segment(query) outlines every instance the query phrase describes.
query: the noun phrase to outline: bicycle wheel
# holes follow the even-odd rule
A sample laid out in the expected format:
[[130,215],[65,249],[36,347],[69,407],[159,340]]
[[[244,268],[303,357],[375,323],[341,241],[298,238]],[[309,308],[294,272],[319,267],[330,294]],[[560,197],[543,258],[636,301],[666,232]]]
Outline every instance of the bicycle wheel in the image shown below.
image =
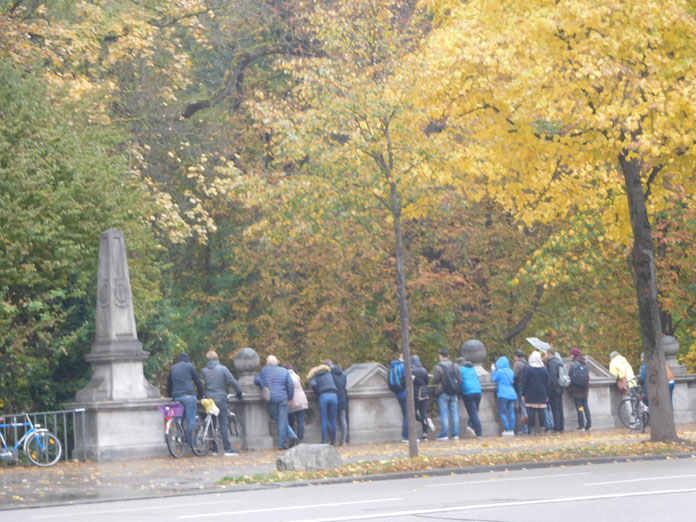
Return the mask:
[[210,442],[212,439],[210,432],[212,429],[211,423],[209,423],[207,418],[205,419],[197,417],[192,433],[191,440],[191,449],[195,455],[201,457],[207,455],[210,449]]
[[24,444],[24,452],[28,459],[35,465],[42,467],[48,467],[57,463],[62,454],[62,446],[60,440],[54,435],[46,430],[37,430],[30,434],[27,438]]
[[635,430],[640,428],[640,422],[633,399],[629,398],[625,398],[620,402],[617,412],[620,420],[628,429]]
[[171,455],[175,458],[179,458],[183,455],[185,444],[185,433],[180,418],[173,418],[166,421],[165,432],[165,436],[168,449]]
[[230,443],[233,450],[237,452],[247,450],[246,433],[245,426],[235,413],[231,412],[228,415],[228,422]]

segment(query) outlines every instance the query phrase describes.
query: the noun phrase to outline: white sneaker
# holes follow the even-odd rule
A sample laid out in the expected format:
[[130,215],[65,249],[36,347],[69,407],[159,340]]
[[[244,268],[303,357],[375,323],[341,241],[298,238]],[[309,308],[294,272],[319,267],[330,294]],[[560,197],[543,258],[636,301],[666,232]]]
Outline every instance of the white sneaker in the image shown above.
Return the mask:
[[452,439],[455,440],[459,440],[459,436],[453,436]]
[[402,439],[402,441],[400,442],[408,444],[409,442],[410,441],[406,439]]
[[469,426],[467,426],[466,425],[465,430],[468,436],[473,437],[477,436],[476,435],[475,431]]
[[439,441],[447,441],[450,439],[446,436],[442,436],[444,437],[437,437],[436,440]]
[[435,431],[435,426],[431,418],[427,418],[426,422],[428,426],[431,431]]
[[234,457],[238,456],[238,452],[232,451],[226,451],[228,452],[224,452],[224,456],[227,457]]

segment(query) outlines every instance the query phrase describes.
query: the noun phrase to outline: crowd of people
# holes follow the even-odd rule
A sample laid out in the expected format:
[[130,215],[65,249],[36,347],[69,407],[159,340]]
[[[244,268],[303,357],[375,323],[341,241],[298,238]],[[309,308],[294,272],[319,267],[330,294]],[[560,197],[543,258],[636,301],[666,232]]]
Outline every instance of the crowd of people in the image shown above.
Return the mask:
[[[577,430],[590,430],[592,425],[588,399],[590,379],[586,361],[580,349],[572,348],[568,367],[553,347],[547,347],[544,353],[533,351],[527,360],[522,350],[515,350],[512,367],[507,356],[500,356],[491,367],[491,381],[496,384],[496,399],[503,436],[539,433],[543,431],[564,432],[563,396],[566,392],[572,398],[577,416]],[[479,414],[482,392],[479,375],[472,362],[461,356],[454,362],[450,360],[448,349],[441,349],[438,354],[438,360],[430,374],[417,355],[412,355],[410,361],[416,419],[421,427],[420,440],[428,440],[430,432],[435,432],[435,425],[428,414],[429,404],[433,398],[439,408],[440,430],[435,439],[441,441],[460,438],[459,399],[461,395],[468,418],[464,429],[469,437],[482,437],[482,427]],[[208,362],[202,370],[203,382],[186,353],[179,354],[179,361],[170,368],[166,393],[184,406],[189,440],[196,417],[197,400],[205,396],[213,399],[221,413],[218,417],[221,429],[224,455],[231,456],[236,454],[231,447],[226,423],[228,407],[227,395],[230,388],[235,392],[237,399],[242,399],[242,390],[229,369],[220,363],[216,352],[210,351],[205,354]],[[277,447],[287,449],[302,441],[305,433],[305,414],[309,405],[300,377],[289,363],[281,365],[275,355],[268,355],[266,364],[254,378],[268,404],[270,416],[278,423]],[[308,371],[307,380],[318,401],[321,426],[321,443],[345,445],[348,439],[346,376],[340,367],[328,359]],[[408,442],[407,394],[403,356],[390,363],[388,380],[403,413],[402,442]],[[609,372],[616,377],[619,391],[626,391],[640,382],[645,382],[645,364],[641,366],[639,382],[626,358],[616,352],[611,352]],[[670,396],[674,387],[674,377],[667,365]]]
[[[567,392],[573,400],[578,418],[578,430],[591,430],[591,415],[588,403],[589,384],[589,373],[584,356],[577,347],[570,351],[571,360],[567,368],[559,354],[551,346],[543,354],[537,351],[531,352],[528,362],[522,350],[516,350],[512,367],[507,356],[500,356],[491,367],[491,381],[496,384],[496,398],[503,436],[537,433],[544,431],[564,432],[563,394]],[[479,412],[482,389],[478,374],[472,362],[463,357],[458,358],[455,363],[450,360],[448,349],[443,349],[439,351],[437,363],[429,375],[417,355],[410,356],[416,419],[423,426],[419,440],[428,440],[428,430],[436,431],[432,421],[427,415],[429,399],[428,386],[431,378],[440,417],[440,432],[434,439],[441,441],[460,438],[460,424],[458,403],[461,396],[469,419],[464,429],[471,438],[483,436]],[[408,438],[407,400],[405,388],[390,385],[403,412],[402,439],[406,443]],[[403,358],[390,362],[389,383],[405,380]]]
[[[263,390],[268,389],[269,413],[278,424],[278,434],[277,447],[282,450],[294,446],[303,440],[305,427],[305,413],[308,408],[308,401],[303,389],[300,377],[295,373],[291,364],[280,366],[277,358],[273,355],[268,355],[265,365],[254,379],[254,383]],[[348,441],[346,375],[340,367],[327,359],[309,371],[307,379],[312,390],[318,399],[321,425],[321,442],[336,445],[337,439],[337,424],[341,425],[341,436],[339,443],[343,446]]]

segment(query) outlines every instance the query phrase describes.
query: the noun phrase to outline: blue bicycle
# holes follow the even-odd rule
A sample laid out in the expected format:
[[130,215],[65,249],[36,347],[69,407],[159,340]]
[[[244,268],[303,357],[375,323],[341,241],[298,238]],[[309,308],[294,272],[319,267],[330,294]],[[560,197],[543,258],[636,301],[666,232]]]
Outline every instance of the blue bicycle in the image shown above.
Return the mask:
[[[4,423],[4,418],[0,418],[0,459],[5,460],[17,460],[19,447],[22,446],[24,453],[29,461],[33,464],[42,467],[47,467],[56,464],[61,457],[62,453],[62,446],[60,440],[46,429],[32,423],[31,419],[28,414],[21,414],[26,418],[26,422],[14,422]],[[3,428],[26,428],[25,432],[12,447],[8,447],[5,439],[3,435]]]

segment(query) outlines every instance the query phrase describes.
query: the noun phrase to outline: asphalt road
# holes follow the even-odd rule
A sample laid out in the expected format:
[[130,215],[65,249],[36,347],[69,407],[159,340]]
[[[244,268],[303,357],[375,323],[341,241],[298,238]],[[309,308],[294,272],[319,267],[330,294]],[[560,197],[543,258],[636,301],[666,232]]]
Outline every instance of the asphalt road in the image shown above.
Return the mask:
[[576,466],[502,472],[347,483],[317,486],[273,487],[184,496],[1,511],[1,522],[28,521],[84,522],[136,521],[180,521],[298,522],[364,520],[405,521],[434,520],[568,522],[630,521],[689,522],[696,520],[696,458]]

